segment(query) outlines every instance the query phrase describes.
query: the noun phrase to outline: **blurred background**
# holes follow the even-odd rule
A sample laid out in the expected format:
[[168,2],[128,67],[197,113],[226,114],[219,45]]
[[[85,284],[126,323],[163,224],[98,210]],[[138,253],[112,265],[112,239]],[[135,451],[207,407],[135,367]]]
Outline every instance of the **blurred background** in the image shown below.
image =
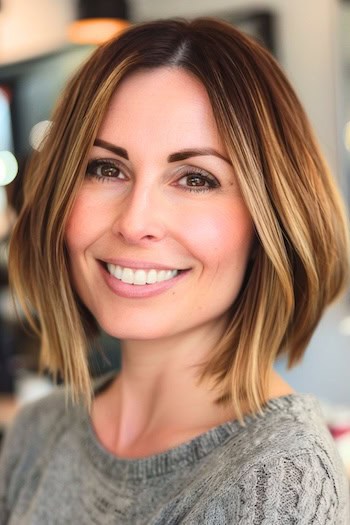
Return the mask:
[[[20,403],[46,392],[52,387],[49,377],[37,378],[38,341],[19,324],[14,313],[7,282],[7,244],[15,214],[21,203],[21,173],[32,147],[29,138],[34,125],[49,118],[52,107],[67,79],[98,43],[129,23],[171,16],[193,17],[203,15],[216,16],[237,25],[263,42],[277,58],[294,86],[309,116],[323,150],[346,201],[350,206],[350,1],[340,0],[195,0],[131,0],[127,1],[109,0],[100,1],[56,0],[0,0],[0,151],[11,151],[19,162],[19,174],[13,183],[0,191],[0,425],[9,421]],[[348,293],[327,311],[308,349],[303,363],[289,372],[283,359],[275,367],[299,391],[313,393],[321,400],[334,435],[345,437],[341,445],[350,465],[350,297]],[[102,334],[91,357],[92,374],[97,375],[119,365],[118,344]],[[0,160],[0,176],[3,168]]]

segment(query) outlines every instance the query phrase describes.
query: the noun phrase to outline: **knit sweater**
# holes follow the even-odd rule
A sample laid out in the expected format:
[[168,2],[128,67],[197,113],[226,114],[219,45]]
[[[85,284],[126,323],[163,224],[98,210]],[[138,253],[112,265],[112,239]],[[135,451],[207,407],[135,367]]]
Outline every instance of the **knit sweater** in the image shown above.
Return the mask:
[[293,394],[271,400],[265,405],[263,415],[247,415],[242,426],[236,421],[224,423],[168,451],[139,459],[121,459],[105,450],[98,440],[87,412],[82,406],[66,404],[63,391],[58,389],[44,399],[24,407],[7,434],[0,459],[0,525],[103,525],[130,524],[173,525],[177,524],[302,525],[349,525],[349,490],[343,467],[331,437],[323,422],[318,402],[311,395]]

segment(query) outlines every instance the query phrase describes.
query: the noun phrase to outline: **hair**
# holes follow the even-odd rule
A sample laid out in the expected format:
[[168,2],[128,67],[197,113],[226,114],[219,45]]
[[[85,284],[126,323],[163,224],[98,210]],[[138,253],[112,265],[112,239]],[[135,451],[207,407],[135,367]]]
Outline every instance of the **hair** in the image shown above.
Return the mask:
[[91,401],[91,383],[87,361],[89,342],[97,329],[96,322],[77,296],[71,281],[65,239],[66,224],[85,175],[88,154],[111,99],[120,82],[134,71],[158,68],[181,68],[198,79],[206,88],[220,134],[233,165],[242,194],[255,226],[256,242],[240,293],[232,305],[230,319],[221,340],[201,369],[201,379],[212,378],[219,392],[218,402],[231,402],[240,418],[244,402],[252,412],[260,411],[267,398],[268,379],[276,356],[285,353],[290,367],[299,361],[325,308],[344,289],[348,274],[349,245],[345,210],[334,181],[321,155],[304,111],[294,91],[276,61],[262,45],[227,23],[212,18],[202,18],[189,21],[178,19],[163,20],[136,25],[97,49],[69,82],[53,114],[53,124],[40,152],[34,154],[25,179],[24,203],[13,233],[10,249],[10,281],[32,327],[41,337],[41,364],[56,374],[60,372],[67,383],[71,385],[73,400],[82,395]]

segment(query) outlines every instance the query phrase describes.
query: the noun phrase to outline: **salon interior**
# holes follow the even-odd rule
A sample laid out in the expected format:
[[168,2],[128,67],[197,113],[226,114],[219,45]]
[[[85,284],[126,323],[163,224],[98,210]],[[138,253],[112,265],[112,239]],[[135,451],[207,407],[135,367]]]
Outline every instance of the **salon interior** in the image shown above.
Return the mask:
[[[38,356],[39,342],[26,325],[20,310],[15,305],[8,286],[7,249],[12,227],[21,204],[21,174],[42,126],[50,117],[51,110],[62,88],[77,67],[99,44],[128,25],[141,21],[172,16],[193,17],[203,15],[219,17],[237,26],[259,40],[272,51],[292,82],[312,122],[318,139],[345,199],[346,205],[350,207],[350,1],[340,0],[194,0],[122,0],[107,1],[51,0],[1,0],[0,6],[0,432],[2,437],[19,408],[24,404],[47,394],[56,386],[47,374],[39,374]],[[303,363],[289,371],[283,358],[277,362],[276,369],[297,391],[313,393],[320,400],[328,426],[335,440],[350,476],[350,291],[327,310],[309,346]],[[118,344],[102,332],[90,356],[92,373],[95,377],[119,366]],[[17,178],[11,180],[18,169]]]

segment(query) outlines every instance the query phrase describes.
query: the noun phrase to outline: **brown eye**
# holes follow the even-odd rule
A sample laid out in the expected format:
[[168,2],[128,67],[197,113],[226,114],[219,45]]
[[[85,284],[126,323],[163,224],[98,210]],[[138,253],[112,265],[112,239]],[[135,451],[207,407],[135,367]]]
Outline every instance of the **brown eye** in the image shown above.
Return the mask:
[[93,177],[104,180],[109,179],[124,179],[125,177],[123,173],[117,163],[113,161],[109,160],[100,159],[96,159],[89,162],[87,169],[87,175]]
[[204,192],[212,190],[219,187],[220,185],[219,181],[215,177],[210,174],[206,172],[196,171],[192,171],[188,173],[183,175],[178,181],[178,185],[185,190],[196,192]]
[[197,175],[193,175],[191,176],[187,176],[187,185],[189,186],[196,187],[200,186],[199,187],[207,185],[208,183],[204,178]]
[[110,177],[117,176],[119,173],[119,168],[114,167],[116,166],[105,164],[101,164],[103,165],[98,166],[96,170],[96,174],[105,177]]

